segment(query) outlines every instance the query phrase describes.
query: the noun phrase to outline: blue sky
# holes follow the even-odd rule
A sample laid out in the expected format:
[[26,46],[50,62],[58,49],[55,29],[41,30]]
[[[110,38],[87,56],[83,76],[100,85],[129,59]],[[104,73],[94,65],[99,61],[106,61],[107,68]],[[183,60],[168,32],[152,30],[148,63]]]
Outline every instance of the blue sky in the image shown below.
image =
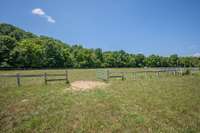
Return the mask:
[[200,54],[200,0],[1,0],[0,9],[0,22],[4,22],[12,24],[39,35],[47,35],[61,40],[70,44],[80,44],[88,48],[101,48],[104,50],[120,50],[122,49],[130,53],[142,53],[146,55],[155,54],[163,55],[165,56],[176,53],[182,56],[189,55]]

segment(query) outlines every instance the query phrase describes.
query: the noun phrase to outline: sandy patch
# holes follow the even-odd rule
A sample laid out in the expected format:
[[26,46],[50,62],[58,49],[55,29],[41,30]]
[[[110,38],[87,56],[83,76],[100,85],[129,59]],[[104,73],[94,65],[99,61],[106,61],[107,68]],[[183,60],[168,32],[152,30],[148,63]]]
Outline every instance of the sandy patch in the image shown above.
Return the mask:
[[24,99],[20,101],[24,103],[30,101],[28,99]]
[[106,86],[107,85],[109,85],[103,82],[97,81],[74,81],[76,82],[72,82],[71,85],[71,89],[74,90],[80,91],[81,90],[82,91],[89,90],[97,88],[102,88]]

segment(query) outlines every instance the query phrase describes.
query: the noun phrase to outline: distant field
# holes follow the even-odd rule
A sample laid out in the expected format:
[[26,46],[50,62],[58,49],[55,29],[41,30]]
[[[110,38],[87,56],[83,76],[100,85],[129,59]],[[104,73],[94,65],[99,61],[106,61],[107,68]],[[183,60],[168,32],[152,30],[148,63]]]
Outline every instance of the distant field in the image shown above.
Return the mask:
[[[72,91],[63,81],[50,83],[45,86],[43,78],[25,78],[21,80],[22,86],[18,88],[16,85],[16,78],[0,78],[0,132],[83,132],[103,132],[107,133],[112,132],[153,132],[200,132],[200,73],[193,74],[195,75],[175,76],[166,74],[160,75],[160,77],[153,75],[145,77],[144,75],[139,75],[134,81],[130,75],[127,75],[127,80],[124,81],[117,79],[110,80],[107,87],[88,91]],[[81,80],[96,80],[96,69],[73,69],[69,71],[69,78],[70,82]],[[65,70],[40,70],[18,71],[0,71],[0,74],[14,74],[18,73],[23,74],[40,74],[45,72],[50,73],[63,73]],[[137,71],[142,69],[111,69],[114,71]]]

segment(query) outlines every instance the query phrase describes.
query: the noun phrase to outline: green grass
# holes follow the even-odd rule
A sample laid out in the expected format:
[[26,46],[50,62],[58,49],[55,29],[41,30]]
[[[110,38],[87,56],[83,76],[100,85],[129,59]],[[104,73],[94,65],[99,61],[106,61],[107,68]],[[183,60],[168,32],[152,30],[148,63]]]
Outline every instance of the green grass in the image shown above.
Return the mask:
[[[56,82],[45,85],[44,84],[43,78],[36,78],[22,79],[22,86],[17,89],[15,79],[0,79],[0,132],[60,132],[107,132],[105,133],[114,132],[154,132],[183,132],[187,133],[194,132],[200,132],[200,74],[181,76],[163,75],[159,77],[153,75],[146,77],[142,75],[135,80],[131,79],[131,75],[129,75],[127,80],[123,81],[116,79],[114,79],[109,82],[109,86],[103,89],[97,89],[85,92],[76,92],[69,90],[64,82]],[[70,70],[69,75],[70,81],[83,80],[96,80],[94,69]],[[35,70],[33,71],[0,71],[0,74],[23,73],[29,74],[44,73],[44,70]],[[47,73],[62,73],[64,70],[46,70]],[[117,70],[129,70],[127,69],[114,69]]]

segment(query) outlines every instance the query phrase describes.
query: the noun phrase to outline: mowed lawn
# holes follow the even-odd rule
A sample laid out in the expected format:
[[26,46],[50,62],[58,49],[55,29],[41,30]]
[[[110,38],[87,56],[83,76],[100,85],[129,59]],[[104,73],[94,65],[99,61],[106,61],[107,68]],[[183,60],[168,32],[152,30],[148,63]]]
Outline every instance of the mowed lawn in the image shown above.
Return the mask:
[[[65,132],[84,132],[88,133],[101,132],[107,133],[112,132],[126,133],[141,132],[153,132],[151,133],[160,132],[186,132],[200,132],[200,74],[193,74],[195,75],[178,76],[166,75],[162,75],[159,77],[154,76],[146,78],[144,77],[136,78],[136,80],[131,79],[131,77],[124,81],[117,79],[111,80],[106,87],[87,91],[72,91],[63,81],[51,83],[44,85],[44,78],[26,78],[21,80],[22,86],[18,88],[16,85],[16,79],[6,78],[0,79],[0,132],[42,132],[40,133],[49,132],[47,133],[56,132],[60,133]],[[81,80],[96,80],[95,69],[75,69],[69,71],[70,82]],[[63,73],[63,70],[32,70],[30,71],[0,71],[0,74],[11,74],[16,73],[25,74],[56,73]],[[130,70],[128,69],[120,69],[123,70]]]

